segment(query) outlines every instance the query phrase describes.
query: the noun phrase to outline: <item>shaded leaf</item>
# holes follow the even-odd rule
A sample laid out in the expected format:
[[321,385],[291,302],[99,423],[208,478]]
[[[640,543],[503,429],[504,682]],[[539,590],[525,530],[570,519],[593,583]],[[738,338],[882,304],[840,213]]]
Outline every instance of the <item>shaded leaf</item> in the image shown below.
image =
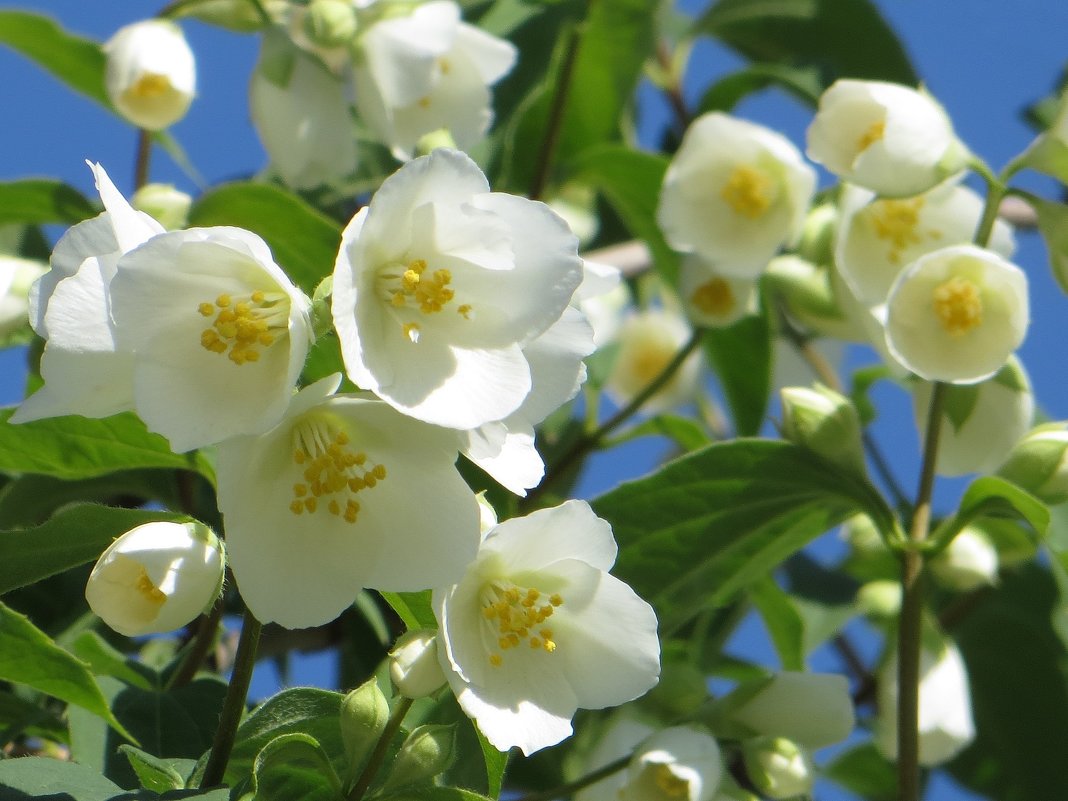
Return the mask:
[[425,628],[436,629],[438,625],[431,606],[431,591],[427,590],[419,592],[380,592],[381,595],[399,616],[409,630]]
[[266,745],[256,757],[253,773],[253,784],[257,801],[290,801],[295,798],[304,801],[339,801],[343,798],[341,783],[329,759],[316,739],[306,734],[294,732],[277,737]]
[[693,451],[710,444],[711,439],[702,427],[692,419],[668,413],[664,413],[648,418],[626,429],[611,445],[616,445],[645,436],[661,436],[670,438],[677,446],[685,451]]
[[745,317],[727,328],[707,330],[704,337],[705,352],[718,378],[732,415],[736,432],[740,436],[754,436],[760,431],[767,409],[771,391],[773,347],[768,314],[764,311],[758,315]]
[[805,648],[805,626],[802,618],[789,597],[775,581],[769,576],[755,582],[749,588],[749,596],[762,619],[778,655],[783,670],[792,671],[802,671],[806,668],[804,662]]
[[867,801],[895,801],[897,797],[897,778],[895,766],[883,757],[871,743],[866,743],[841,754],[823,769],[824,775]]
[[67,32],[49,17],[24,11],[0,10],[0,41],[34,62],[76,91],[110,109],[111,105],[107,97],[104,82],[105,56],[99,43]]
[[[44,179],[29,179],[0,184],[0,224],[20,223],[46,224],[51,223],[76,223],[97,215],[97,209],[77,190],[59,181]],[[0,21],[4,12],[0,11]]]
[[40,757],[27,757],[18,759],[7,759],[0,761],[0,801],[23,801],[29,798],[46,798],[58,801],[108,801],[122,794],[121,788],[91,768],[75,763]]
[[[157,792],[164,792],[185,787],[185,781],[182,773],[174,765],[175,760],[162,759],[130,745],[121,745],[118,750],[128,759],[143,788]],[[183,767],[191,769],[194,762],[190,760],[181,760]]]
[[730,112],[746,96],[772,86],[781,87],[810,106],[815,106],[823,89],[816,69],[811,67],[798,68],[780,64],[757,63],[723,77],[711,85],[699,102],[695,115],[715,111]]

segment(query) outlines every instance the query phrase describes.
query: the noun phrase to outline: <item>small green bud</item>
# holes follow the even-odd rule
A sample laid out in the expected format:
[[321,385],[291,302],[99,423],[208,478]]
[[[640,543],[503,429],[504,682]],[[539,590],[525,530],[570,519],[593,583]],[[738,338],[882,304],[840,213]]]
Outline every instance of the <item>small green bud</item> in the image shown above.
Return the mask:
[[1023,488],[1048,504],[1060,504],[1068,500],[1068,423],[1062,421],[1041,425],[1033,429],[1014,446],[997,474]]
[[696,667],[688,663],[665,662],[662,667],[659,683],[646,695],[644,702],[654,706],[669,718],[691,715],[709,696],[704,676]]
[[850,471],[864,474],[865,469],[859,417],[849,398],[820,385],[814,388],[798,387],[786,387],[781,390],[783,413],[783,434],[785,438],[808,449]]
[[188,221],[188,214],[192,204],[192,197],[169,184],[149,183],[137,190],[131,198],[131,206],[150,215],[169,231],[183,229]]
[[967,526],[958,533],[946,548],[929,561],[929,566],[936,580],[945,587],[959,591],[968,591],[996,583],[999,563],[997,550],[987,537],[975,527]]
[[374,748],[386,725],[390,714],[388,702],[378,685],[376,679],[372,678],[346,695],[342,702],[340,716],[340,722],[342,738],[348,759],[348,765],[351,772],[356,772]]
[[899,613],[901,604],[901,588],[899,582],[888,580],[876,580],[865,584],[857,591],[856,603],[861,612],[869,617],[888,620],[896,618]]
[[742,754],[747,774],[754,787],[763,795],[772,799],[784,799],[811,793],[814,783],[814,766],[807,752],[791,740],[779,737],[761,737],[745,741],[742,745]]
[[447,770],[454,762],[456,755],[456,725],[425,724],[414,729],[399,750],[384,788],[388,790],[428,781]]
[[839,218],[838,207],[832,203],[825,203],[814,207],[808,213],[802,226],[802,232],[797,251],[801,257],[817,265],[830,265],[834,263],[834,244]]
[[428,629],[410,631],[400,637],[390,653],[390,677],[402,695],[414,699],[431,695],[445,684],[446,678],[437,657],[437,643],[436,632]]
[[356,37],[357,23],[356,11],[353,5],[345,0],[312,0],[308,7],[302,22],[303,32],[314,45],[326,48],[340,47],[349,43]]
[[451,132],[446,128],[441,128],[423,135],[418,141],[416,145],[416,149],[419,155],[426,155],[440,148],[457,149],[456,142]]

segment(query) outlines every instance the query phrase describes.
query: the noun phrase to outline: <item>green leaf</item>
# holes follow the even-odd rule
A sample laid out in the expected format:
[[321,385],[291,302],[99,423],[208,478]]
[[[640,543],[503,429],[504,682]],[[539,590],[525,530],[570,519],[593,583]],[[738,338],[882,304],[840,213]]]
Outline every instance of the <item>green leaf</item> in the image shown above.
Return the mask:
[[[56,223],[73,224],[97,215],[97,209],[77,190],[59,181],[44,179],[29,179],[0,184],[0,224],[21,223],[43,224]],[[5,12],[0,11],[0,20]]]
[[980,517],[1019,519],[1029,524],[1040,537],[1046,535],[1050,522],[1050,509],[1042,501],[1005,479],[995,476],[983,476],[972,482],[965,492],[955,515],[941,524],[930,539],[940,547],[947,543],[967,524]]
[[239,182],[220,186],[202,196],[192,207],[189,217],[189,226],[233,225],[254,232],[263,238],[270,247],[275,259],[294,283],[310,296],[322,279],[331,274],[340,243],[341,227],[296,195],[277,186],[250,182]]
[[[1036,211],[1039,230],[1046,244],[1054,277],[1063,292],[1068,293],[1068,207],[1063,204],[1029,197],[1028,202]],[[1064,146],[1065,160],[1064,181],[1068,184],[1068,146]]]
[[863,480],[787,442],[750,439],[715,444],[670,463],[648,477],[626,483],[592,502],[596,512],[611,523],[621,551],[614,572],[656,607],[663,632],[671,632],[702,607],[722,605],[816,537],[853,514],[864,511],[886,532],[895,530],[894,517],[879,494]]
[[759,432],[765,416],[771,391],[772,335],[768,314],[763,310],[759,315],[746,317],[728,328],[707,330],[704,339],[705,352],[718,377],[732,415],[738,436],[754,436]]
[[823,89],[819,79],[818,71],[811,67],[797,68],[779,64],[754,64],[716,81],[705,93],[698,105],[695,115],[716,111],[729,112],[746,96],[771,86],[779,86],[811,106],[815,106]]
[[104,84],[105,55],[99,43],[65,32],[53,19],[24,11],[0,10],[0,41],[31,60],[76,91],[111,109]]
[[754,582],[749,588],[749,596],[762,619],[778,654],[783,671],[804,671],[805,638],[804,622],[787,593],[782,590],[770,575],[761,580]]
[[108,801],[122,795],[123,789],[91,768],[75,763],[40,757],[26,757],[18,759],[7,759],[0,761],[0,801],[21,801],[32,798],[51,799],[55,801]]
[[720,0],[709,8],[697,24],[697,30],[712,35],[752,61],[818,68],[823,87],[842,77],[883,80],[916,86],[919,79],[897,37],[870,0]]
[[[1049,572],[1033,563],[1003,576],[997,591],[987,594],[955,628],[954,634],[965,661],[971,687],[972,708],[977,732],[974,743],[947,767],[957,780],[987,797],[1007,801],[1068,797],[1068,773],[1063,768],[1064,753],[1068,752],[1068,676],[1065,669],[1068,653],[1054,632],[1050,620],[1055,607],[1061,603]],[[1026,677],[1025,681],[1013,681],[1011,677]]]
[[422,787],[417,790],[379,797],[377,801],[494,801],[490,798],[472,791],[453,787],[435,787]]
[[503,779],[508,761],[508,753],[500,751],[488,741],[477,727],[473,727],[478,738],[486,765],[488,792],[493,799],[499,798],[503,783]]
[[14,425],[7,423],[13,409],[0,410],[0,470],[23,473],[39,473],[67,479],[88,478],[127,469],[146,468],[171,468],[198,471],[214,482],[213,472],[203,457],[196,453],[180,455],[172,452],[166,439],[147,430],[142,422],[132,413],[125,413],[102,419],[90,419],[72,416],[45,419]]
[[823,769],[824,775],[866,801],[895,801],[897,797],[897,777],[894,765],[884,758],[870,742],[843,753]]
[[116,678],[131,686],[147,690],[153,689],[154,672],[134,660],[127,658],[94,631],[84,631],[74,639],[70,646],[73,653],[87,664],[95,675],[100,676],[104,675]]
[[25,617],[0,602],[0,679],[28,686],[85,709],[104,720],[127,739],[134,739],[112,713],[97,683],[86,665],[59,646]]
[[408,630],[427,628],[436,629],[438,625],[431,606],[431,590],[417,592],[381,592],[380,594],[400,617]]
[[37,581],[76,566],[94,561],[115,538],[138,525],[159,520],[182,521],[187,517],[164,512],[124,509],[85,504],[65,508],[40,526],[24,530],[0,531],[0,564],[4,565],[0,578],[0,594]]
[[661,276],[674,284],[677,280],[680,258],[668,245],[656,222],[656,212],[661,185],[669,163],[667,158],[661,155],[635,151],[623,145],[601,145],[589,149],[578,155],[571,166],[576,175],[576,179],[586,183],[601,193],[633,236],[642,240],[648,245],[655,265]]
[[646,436],[659,436],[668,437],[680,448],[688,452],[707,446],[712,441],[703,428],[692,419],[668,413],[648,418],[626,429],[612,444],[616,445]]
[[280,736],[268,743],[256,757],[253,773],[253,783],[256,801],[290,801],[295,798],[304,801],[333,801],[342,799],[341,783],[328,757],[317,740],[306,734],[294,732]]
[[185,788],[185,780],[182,772],[177,769],[174,763],[178,762],[189,772],[195,763],[193,760],[170,760],[160,758],[135,747],[126,744],[119,746],[119,750],[128,760],[143,788],[160,793]]
[[0,691],[0,730],[13,738],[21,734],[40,737],[58,742],[67,742],[67,730],[65,724],[51,712],[39,705],[6,691]]

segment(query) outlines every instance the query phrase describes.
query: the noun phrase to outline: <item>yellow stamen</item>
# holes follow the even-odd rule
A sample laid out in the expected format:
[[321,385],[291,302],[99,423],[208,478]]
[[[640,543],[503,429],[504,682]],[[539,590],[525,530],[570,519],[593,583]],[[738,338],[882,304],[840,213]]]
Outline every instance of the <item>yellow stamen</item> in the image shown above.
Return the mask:
[[655,770],[654,781],[658,788],[667,796],[673,798],[679,798],[686,797],[689,792],[689,781],[675,774],[671,769],[669,765],[661,763],[657,765],[653,770]]
[[925,202],[923,196],[910,199],[900,200],[879,200],[872,203],[869,210],[869,217],[876,236],[890,243],[888,259],[892,264],[899,264],[902,260],[903,251],[910,246],[922,242],[922,237],[918,231],[921,210]]
[[871,124],[864,132],[858,140],[857,145],[857,149],[858,155],[866,150],[870,146],[884,137],[885,131],[885,121],[880,120]]
[[197,305],[197,312],[204,317],[216,316],[210,327],[201,331],[201,345],[208,351],[219,354],[228,353],[229,360],[236,365],[258,362],[262,350],[271,346],[278,338],[279,333],[288,330],[289,305],[287,296],[281,292],[268,293],[262,290],[255,290],[247,296],[236,299],[228,293],[219,294],[213,303],[205,301]]
[[[553,638],[553,630],[547,627],[537,627],[553,614],[555,607],[562,605],[563,599],[557,592],[547,598],[535,587],[520,588],[506,581],[493,581],[484,587],[481,596],[481,615],[488,628],[487,634],[501,652],[519,647],[525,641],[531,650],[553,653],[558,648]],[[493,651],[490,656],[491,663],[499,666],[500,653]]]
[[704,313],[715,316],[724,316],[728,314],[734,309],[736,302],[733,292],[729,284],[723,278],[716,277],[698,286],[691,295],[691,300],[695,307]]
[[169,78],[165,75],[152,73],[146,73],[139,78],[127,91],[130,96],[141,98],[153,98],[162,95],[172,88]]
[[161,605],[166,599],[166,595],[150,580],[144,567],[142,566],[135,586],[137,591],[147,600],[156,605]]
[[734,168],[720,192],[722,198],[736,213],[751,219],[758,219],[766,213],[776,196],[776,188],[771,178],[763,171],[757,168],[743,164]]
[[954,276],[935,288],[932,299],[934,311],[945,331],[954,337],[960,337],[982,324],[983,305],[978,287],[969,279]]

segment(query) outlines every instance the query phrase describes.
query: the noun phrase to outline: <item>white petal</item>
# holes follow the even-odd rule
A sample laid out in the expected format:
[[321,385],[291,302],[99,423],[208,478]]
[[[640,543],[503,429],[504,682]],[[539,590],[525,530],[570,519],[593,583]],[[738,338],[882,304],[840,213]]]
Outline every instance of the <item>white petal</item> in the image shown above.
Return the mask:
[[498,525],[487,539],[484,547],[503,558],[502,567],[506,572],[537,571],[551,564],[567,559],[577,560],[607,572],[615,561],[617,550],[610,526],[606,521],[596,516],[587,502],[579,500],[569,500],[560,506],[538,510],[524,517],[512,518]]
[[594,352],[593,330],[583,313],[572,307],[567,307],[559,320],[522,350],[530,366],[532,383],[531,391],[516,414],[532,425],[538,424],[575,395],[586,378],[586,369],[582,359]]
[[41,362],[41,373],[46,384],[22,403],[9,420],[13,424],[40,419],[73,414],[91,418],[107,417],[133,408],[133,354],[121,352],[75,352],[60,350],[49,351],[47,344]]
[[514,45],[507,41],[488,34],[479,28],[465,23],[459,23],[454,49],[459,52],[474,65],[483,84],[492,85],[509,72],[515,64],[517,57],[517,51]]
[[535,446],[533,429],[511,430],[503,423],[492,422],[463,433],[462,452],[473,462],[509,491],[524,497],[526,490],[538,485],[543,477],[545,466]]
[[165,230],[159,223],[145,213],[135,210],[117,189],[101,165],[87,162],[92,170],[101,199],[110,218],[117,244],[122,252],[128,251],[148,240],[152,236]]

